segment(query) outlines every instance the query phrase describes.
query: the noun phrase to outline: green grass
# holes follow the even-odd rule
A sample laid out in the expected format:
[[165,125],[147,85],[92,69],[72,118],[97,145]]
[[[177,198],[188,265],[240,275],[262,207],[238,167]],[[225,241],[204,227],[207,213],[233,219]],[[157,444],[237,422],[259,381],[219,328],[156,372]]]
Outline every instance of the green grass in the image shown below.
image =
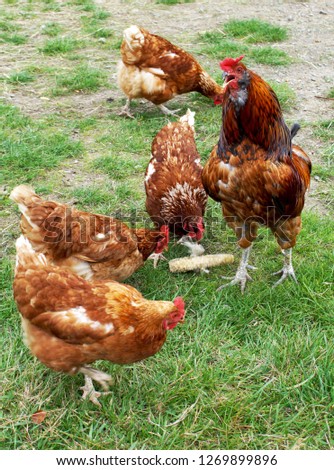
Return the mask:
[[290,111],[292,107],[296,104],[296,95],[294,91],[287,83],[283,82],[284,83],[272,82],[268,82],[275,92],[278,98],[281,105],[283,111]]
[[109,18],[110,17],[110,13],[107,11],[103,9],[95,9],[92,15],[92,18],[97,19],[95,20],[103,21]]
[[53,96],[57,96],[67,94],[73,92],[93,92],[104,86],[107,86],[107,76],[105,72],[99,69],[93,68],[87,65],[80,65],[73,69],[73,71],[56,75],[56,87],[52,91]]
[[83,20],[83,21],[85,25],[85,31],[95,38],[102,38],[100,37],[107,38],[113,36],[113,32],[110,28],[102,27],[100,22],[96,20],[92,20],[91,18],[88,18],[88,20]]
[[200,49],[203,54],[206,54],[216,59],[221,60],[227,56],[234,57],[239,56],[243,54],[247,54],[249,50],[249,47],[245,45],[232,40],[227,38],[224,34],[218,31],[211,31],[199,34],[200,41],[203,45],[202,44]]
[[[334,225],[330,219],[304,213],[303,228],[294,251],[294,262],[299,285],[289,282],[273,290],[271,272],[279,269],[283,260],[268,230],[261,230],[252,255],[258,268],[243,297],[236,286],[216,293],[216,288],[223,282],[218,275],[232,275],[237,264],[213,269],[209,276],[193,273],[172,275],[163,262],[154,270],[149,262],[127,281],[150,299],[171,298],[181,293],[187,301],[187,316],[185,324],[170,333],[167,343],[159,354],[141,363],[122,367],[102,361],[97,365],[116,379],[111,395],[101,398],[102,410],[80,400],[79,388],[82,384],[82,376],[69,377],[50,371],[30,356],[22,342],[18,316],[11,293],[13,243],[19,228],[14,224],[7,233],[7,256],[4,261],[2,316],[6,321],[4,359],[9,366],[3,389],[4,403],[4,430],[7,447],[20,449],[65,448],[124,449],[133,448],[152,449],[171,448],[214,449],[218,448],[277,449],[327,449],[330,436],[328,428],[332,411],[333,370],[330,365],[334,351],[330,339],[333,335],[331,282],[332,270],[330,247]],[[144,199],[142,177],[148,158],[152,136],[166,121],[163,116],[147,113],[132,121],[116,117],[64,119],[63,126],[59,116],[37,123],[9,107],[1,109],[7,136],[21,135],[20,144],[25,141],[31,146],[29,135],[33,133],[48,142],[51,132],[50,126],[79,130],[85,135],[95,135],[94,145],[106,155],[91,160],[97,180],[76,188],[69,188],[57,197],[61,200],[75,199],[79,208],[101,213],[118,215],[130,225],[135,213],[140,225],[145,223]],[[220,206],[210,201],[206,216],[207,231],[203,243],[208,252],[233,252],[238,262],[241,253],[235,247],[235,237],[222,220]],[[194,110],[198,106],[196,121],[197,141],[204,155],[217,137],[219,108],[209,107],[203,112],[204,103],[194,99]],[[13,174],[15,167],[10,168],[9,186],[31,180],[45,197],[60,185],[52,178],[35,172],[36,147],[32,146],[30,156],[33,165],[21,170],[21,177]],[[43,425],[32,424],[30,416],[39,409],[48,413]],[[172,244],[167,255],[168,259],[186,255],[185,249]],[[54,146],[53,141],[43,152],[46,157]],[[22,430],[29,429],[29,442]],[[61,151],[58,166],[66,152]],[[170,426],[182,416],[179,425]],[[109,433],[110,425],[118,433]],[[11,386],[15,380],[15,395]]]
[[54,37],[58,35],[62,32],[63,29],[58,23],[54,22],[49,22],[44,25],[43,26],[42,33],[49,36]]
[[16,84],[22,84],[29,83],[35,80],[34,74],[30,71],[26,69],[21,71],[15,72],[9,76],[8,81],[9,83]]
[[334,88],[331,88],[328,93],[327,96],[329,98],[334,99]]
[[1,20],[0,23],[0,31],[12,32],[17,30],[17,26],[12,23],[8,21],[5,21]]
[[224,30],[226,34],[232,37],[240,39],[247,43],[281,42],[287,39],[287,32],[286,28],[275,26],[267,22],[255,19],[251,19],[249,20],[231,20],[224,24]]
[[185,3],[192,3],[196,0],[156,0],[156,4],[173,5]]
[[[135,120],[116,116],[124,100],[114,93],[116,86],[112,77],[119,54],[120,37],[110,36],[101,44],[90,34],[113,25],[113,19],[92,0],[68,0],[64,2],[43,0],[25,4],[13,2],[0,17],[4,21],[0,33],[29,36],[29,43],[18,48],[2,43],[3,52],[9,49],[13,58],[3,82],[25,112],[4,101],[0,102],[1,209],[0,316],[2,324],[1,347],[4,370],[2,385],[2,446],[7,449],[209,449],[331,449],[333,440],[333,335],[332,252],[334,223],[328,208],[332,207],[333,160],[326,156],[333,139],[333,124],[329,120],[312,123],[312,143],[316,145],[321,161],[315,165],[313,175],[319,177],[319,198],[330,214],[321,216],[305,210],[303,214],[303,227],[293,253],[294,265],[299,284],[289,281],[273,290],[271,273],[281,268],[283,261],[273,236],[265,229],[261,229],[249,262],[258,266],[244,296],[236,286],[217,292],[217,287],[224,282],[220,277],[234,274],[241,255],[232,232],[223,221],[219,204],[209,201],[205,218],[206,232],[203,243],[208,253],[229,252],[235,255],[234,264],[212,269],[209,274],[189,273],[174,275],[169,272],[167,263],[162,261],[155,271],[150,260],[127,281],[149,299],[171,299],[180,294],[186,299],[187,311],[185,323],[169,333],[167,342],[158,354],[140,363],[122,367],[100,360],[95,366],[112,375],[115,381],[110,394],[101,398],[101,410],[80,399],[83,376],[67,376],[51,371],[31,356],[22,339],[19,314],[13,300],[12,283],[15,260],[15,240],[20,234],[18,210],[7,196],[16,184],[29,183],[44,197],[75,204],[80,209],[117,216],[130,225],[147,225],[143,176],[150,155],[152,140],[158,130],[170,120],[152,105],[138,101],[132,104]],[[193,93],[177,97],[167,105],[172,109],[180,108],[179,116],[189,108],[195,111],[196,142],[203,164],[217,141],[221,123],[221,109],[199,94]],[[222,79],[216,61],[227,55],[240,55],[246,51],[246,64],[254,65],[253,50],[268,46],[270,41],[257,47],[241,39],[213,31],[202,36],[197,47],[209,48],[201,57],[218,81]],[[35,53],[47,38],[31,35],[31,25],[40,12],[49,10],[62,13],[61,31],[46,21],[46,36],[55,40],[60,33],[69,38],[73,33],[71,19],[76,14],[75,35],[81,49],[49,55]],[[270,82],[292,121],[295,95],[289,87],[287,83]],[[170,259],[188,254],[186,248],[171,244],[166,256]],[[32,422],[31,415],[38,410],[46,411],[46,420],[38,426]],[[106,103],[103,93],[93,94],[104,86],[114,101]],[[19,19],[20,29],[13,24]]]
[[15,34],[0,33],[0,43],[3,42],[10,43],[16,45],[21,45],[26,43],[27,42],[27,38],[25,36],[18,34],[13,33]]
[[47,55],[65,54],[72,51],[76,49],[82,44],[76,39],[68,37],[63,37],[61,38],[55,38],[47,40],[44,44],[40,49],[40,53],[41,52]]
[[290,64],[292,61],[288,54],[283,51],[273,47],[269,46],[264,46],[266,47],[252,48],[250,55],[253,60],[258,63],[267,65],[276,66],[281,66]]
[[3,41],[3,43],[8,43],[16,45],[21,45],[27,42],[27,38],[25,35],[18,33],[18,32],[20,28],[17,24],[12,23],[11,21],[7,21],[1,20],[0,23],[0,45]]
[[[282,449],[295,447],[321,449],[328,448],[329,430],[327,424],[331,419],[333,396],[333,371],[331,364],[334,351],[331,340],[333,329],[331,314],[333,303],[328,283],[332,274],[328,250],[334,225],[309,214],[304,219],[304,228],[295,252],[295,262],[300,284],[291,283],[271,291],[269,272],[278,267],[282,261],[276,251],[274,241],[263,232],[255,248],[258,270],[255,280],[243,297],[236,287],[219,293],[215,291],[220,282],[217,274],[231,273],[235,267],[216,269],[208,276],[195,274],[171,275],[163,264],[154,272],[149,263],[129,280],[149,298],[160,298],[162,290],[166,298],[182,292],[188,304],[186,323],[171,333],[165,346],[159,354],[141,363],[123,367],[101,362],[99,367],[113,375],[115,380],[111,396],[101,399],[102,407],[98,414],[92,404],[80,402],[78,389],[82,382],[82,377],[68,377],[52,372],[30,356],[21,340],[17,314],[11,298],[11,270],[9,262],[5,267],[6,279],[4,312],[6,316],[5,336],[9,344],[4,350],[4,360],[11,363],[14,357],[16,366],[8,369],[3,391],[5,403],[4,428],[10,448],[67,448],[122,449],[135,448],[152,449],[171,448],[214,449],[219,448]],[[48,412],[42,426],[35,426],[29,418],[39,408]],[[168,256],[183,255],[182,249],[174,247]],[[181,417],[185,418],[176,426],[168,426]],[[21,430],[29,429],[29,442]],[[224,249],[234,251],[231,241]],[[313,255],[317,236],[317,257]],[[227,236],[222,230],[220,243]],[[110,425],[118,432],[109,433]],[[16,383],[14,395],[10,384]],[[205,240],[206,247],[210,247],[210,240]]]
[[250,61],[253,63],[257,63],[275,66],[289,65],[292,59],[283,51],[275,47],[269,46],[251,46],[243,42],[236,40],[220,31],[212,31],[208,32],[200,33],[199,37],[200,41],[200,52],[208,55],[218,60],[222,60],[226,57],[236,57],[241,55],[245,55],[245,62]]
[[54,128],[50,128],[46,123],[33,121],[28,117],[24,116],[14,107],[4,104],[0,104],[0,121],[1,125],[0,136],[0,154],[3,167],[2,174],[2,182],[6,182],[6,184],[27,182],[31,181],[48,170],[57,166],[64,159],[80,155],[82,151],[82,147],[80,142],[74,142],[64,133],[58,132]]
[[54,0],[43,0],[44,5],[43,6],[42,11],[52,11],[57,12],[61,11],[61,4]]
[[326,120],[314,124],[314,134],[318,137],[324,142],[333,142],[334,138],[334,120]]
[[326,120],[314,124],[314,135],[317,137],[325,144],[322,151],[322,158],[325,164],[329,167],[334,168],[334,120]]
[[313,164],[312,169],[312,176],[315,177],[315,176],[319,177],[322,181],[326,181],[331,182],[332,178],[334,181],[334,165],[328,166],[324,166],[317,164]]
[[123,159],[121,154],[116,154],[97,159],[94,164],[95,167],[101,169],[111,177],[117,180],[123,180],[128,178],[134,174],[134,173],[139,175],[144,173],[147,165],[147,158],[137,159],[135,161],[131,160]]
[[97,10],[94,0],[70,0],[69,4],[76,6],[80,10],[87,12],[93,12]]

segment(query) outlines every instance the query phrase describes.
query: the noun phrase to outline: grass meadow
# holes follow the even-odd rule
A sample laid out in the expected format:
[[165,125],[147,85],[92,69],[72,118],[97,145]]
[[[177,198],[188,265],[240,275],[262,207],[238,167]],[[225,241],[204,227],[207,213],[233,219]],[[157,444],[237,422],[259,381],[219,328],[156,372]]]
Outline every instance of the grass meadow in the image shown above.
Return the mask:
[[[1,301],[2,449],[333,449],[334,430],[333,259],[333,121],[315,121],[303,125],[320,150],[313,174],[318,180],[317,202],[325,211],[304,210],[303,229],[292,253],[298,284],[289,280],[274,289],[271,273],[282,268],[283,259],[272,235],[262,228],[251,255],[251,263],[258,267],[243,296],[238,286],[216,291],[224,281],[219,276],[234,275],[240,256],[233,233],[223,222],[219,204],[209,201],[206,217],[207,228],[203,243],[207,253],[227,252],[235,255],[235,264],[212,269],[209,274],[190,273],[171,275],[166,262],[161,262],[155,271],[150,261],[127,281],[150,299],[170,299],[182,294],[187,304],[186,321],[169,334],[163,349],[155,356],[137,364],[121,366],[102,361],[95,365],[115,378],[110,395],[101,398],[101,409],[81,400],[79,387],[83,385],[83,375],[71,377],[49,370],[30,354],[22,339],[20,320],[12,295],[13,268],[15,260],[15,241],[19,234],[19,212],[7,196],[17,184],[30,183],[40,194],[88,211],[118,216],[130,225],[147,223],[143,177],[150,155],[151,142],[156,132],[169,121],[152,105],[138,101],[131,105],[136,118],[132,120],[116,115],[124,101],[114,77],[122,35],[113,28],[112,13],[93,0],[52,0],[21,2],[6,0],[0,6],[0,48],[7,65],[6,73],[1,77],[0,124],[0,152],[2,164],[1,199]],[[217,79],[221,80],[216,61],[226,55],[239,55],[247,51],[247,64],[255,70],[260,63],[272,68],[286,66],[297,59],[280,50],[280,43],[289,40],[289,30],[256,19],[251,21],[226,21],[219,30],[212,30],[193,35],[194,49],[188,47]],[[172,109],[181,108],[180,116],[189,108],[195,112],[196,142],[204,164],[218,138],[221,122],[221,109],[195,93],[176,98],[167,105]],[[294,122],[295,91],[287,84],[271,81],[290,124]],[[167,255],[169,259],[189,254],[185,248],[171,244]],[[177,8],[176,1],[158,0],[155,8]],[[44,422],[35,424],[31,416],[39,410],[47,412]],[[333,87],[327,94],[333,97]]]

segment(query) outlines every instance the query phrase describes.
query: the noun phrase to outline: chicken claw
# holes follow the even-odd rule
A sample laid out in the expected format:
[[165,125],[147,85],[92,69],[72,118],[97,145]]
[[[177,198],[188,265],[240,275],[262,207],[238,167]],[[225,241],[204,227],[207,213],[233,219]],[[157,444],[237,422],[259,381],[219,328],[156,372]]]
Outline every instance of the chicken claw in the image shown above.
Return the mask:
[[[231,286],[239,284],[241,285],[241,290],[242,294],[244,293],[247,281],[251,281],[253,280],[247,271],[248,268],[253,270],[257,269],[257,268],[248,264],[248,261],[251,249],[251,245],[248,248],[244,249],[240,263],[234,278],[232,278],[232,281],[219,287],[217,290],[218,291],[228,286]],[[220,276],[224,279],[231,279],[231,277]]]
[[282,274],[281,278],[272,286],[275,287],[282,283],[287,277],[291,276],[296,283],[298,283],[294,270],[292,263],[292,248],[290,248],[286,250],[282,250],[282,252],[284,256],[284,264],[282,269],[274,273],[271,274],[274,275],[278,275]]
[[[107,374],[98,370],[87,367],[80,367],[79,372],[83,373],[85,377],[85,385],[79,388],[83,391],[82,400],[88,398],[93,403],[98,406],[102,406],[98,400],[101,395],[105,395],[109,394],[109,387],[112,383],[112,378]],[[100,392],[96,391],[93,384],[93,380],[99,383],[106,392]]]
[[133,119],[135,118],[133,114],[130,111],[130,99],[127,99],[125,106],[117,113],[120,116],[125,116],[130,118]]
[[117,113],[117,115],[122,116],[129,117],[127,118],[135,119],[135,117],[131,112],[126,110],[123,107],[121,111]]
[[[239,268],[236,273],[235,277],[233,278],[232,278],[232,281],[219,287],[216,291],[219,291],[226,287],[235,285],[240,284],[241,286],[241,290],[242,294],[244,293],[247,281],[254,281],[248,273],[246,268],[243,268],[245,269]],[[230,277],[221,276],[221,278],[226,279],[231,279]]]
[[175,110],[171,110],[162,104],[158,105],[159,109],[164,113],[162,114],[168,115],[172,115],[177,116],[177,113],[181,110],[179,109]]
[[153,253],[147,258],[153,260],[153,265],[155,270],[156,269],[159,261],[162,260],[163,260],[167,261],[166,257],[161,253]]

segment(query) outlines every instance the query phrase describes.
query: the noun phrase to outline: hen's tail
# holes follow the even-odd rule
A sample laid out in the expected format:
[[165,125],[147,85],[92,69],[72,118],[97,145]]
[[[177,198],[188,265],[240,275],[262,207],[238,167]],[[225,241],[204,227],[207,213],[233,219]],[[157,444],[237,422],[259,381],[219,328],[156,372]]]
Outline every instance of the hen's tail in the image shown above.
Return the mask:
[[22,214],[25,214],[27,210],[27,206],[29,206],[36,202],[40,202],[41,198],[36,194],[33,188],[27,185],[19,185],[13,189],[9,197],[12,200],[17,203],[20,210]]
[[40,198],[35,192],[33,188],[27,185],[19,185],[13,189],[9,197],[11,199],[18,204],[22,204],[27,205],[33,203],[36,198],[40,201]]
[[22,235],[16,240],[16,249],[17,253],[16,258],[16,269],[19,267],[24,267],[29,264],[32,264],[36,266],[40,266],[47,265],[46,257],[42,254],[36,253],[32,247],[32,246],[28,239]]
[[185,115],[184,115],[180,118],[180,122],[184,123],[188,123],[190,127],[194,130],[194,125],[195,121],[194,116],[195,116],[195,112],[193,112],[189,109],[188,109]]
[[138,26],[134,25],[133,25],[123,31],[123,39],[127,46],[131,51],[133,51],[139,48],[143,45],[145,41],[145,37],[144,35]]

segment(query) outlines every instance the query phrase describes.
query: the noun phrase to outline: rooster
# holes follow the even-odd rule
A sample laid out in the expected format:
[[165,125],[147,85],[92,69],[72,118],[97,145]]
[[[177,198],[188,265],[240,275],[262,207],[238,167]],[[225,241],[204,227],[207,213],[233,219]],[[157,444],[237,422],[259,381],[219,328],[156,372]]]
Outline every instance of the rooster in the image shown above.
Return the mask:
[[154,252],[159,255],[168,245],[169,234],[167,226],[161,226],[160,231],[140,228],[131,230],[127,225],[116,219],[105,216],[83,212],[57,202],[44,200],[30,187],[23,184],[13,189],[10,198],[17,203],[22,214],[21,221],[21,231],[31,242],[35,250],[46,255],[47,259],[57,265],[71,269],[72,271],[88,280],[111,279],[118,281],[123,281],[143,265],[145,260]]
[[[146,208],[148,213],[158,229],[168,226],[170,232],[180,238],[180,242],[190,248],[192,255],[201,255],[205,249],[196,243],[202,239],[204,231],[204,225],[203,218],[207,201],[207,195],[203,187],[201,179],[202,168],[194,139],[194,117],[195,113],[188,110],[186,114],[180,118],[179,122],[170,123],[161,129],[157,134],[152,143],[152,156],[145,174]],[[155,254],[155,259],[160,258],[161,254]]]
[[173,329],[185,316],[184,303],[182,297],[176,297],[173,302],[146,300],[135,288],[112,281],[101,281],[89,282],[66,269],[48,264],[45,256],[34,251],[30,242],[22,235],[16,242],[17,258],[13,288],[15,301],[22,316],[22,324],[26,343],[34,356],[51,369],[70,374],[83,373],[85,377],[85,384],[83,388],[83,398],[89,397],[94,404],[99,405],[98,397],[102,394],[95,390],[92,380],[97,381],[106,391],[112,378],[105,373],[87,366],[97,360],[102,359],[118,364],[127,364],[136,362],[156,354],[166,341],[167,331]]
[[137,26],[133,25],[124,30],[121,48],[121,60],[118,65],[117,79],[119,86],[127,96],[126,105],[119,114],[133,117],[130,111],[130,103],[133,98],[144,98],[157,105],[164,114],[174,114],[179,110],[171,111],[162,104],[177,95],[195,91],[214,100],[215,96],[222,93],[222,87],[215,82],[202,68],[193,56],[163,38]]
[[240,264],[233,280],[228,285],[240,284],[243,293],[247,282],[250,278],[247,269],[252,267],[248,263],[252,242],[256,239],[258,226],[265,225],[271,229],[284,255],[283,269],[276,274],[282,274],[275,286],[281,283],[290,275],[297,283],[292,263],[292,248],[301,229],[301,213],[304,206],[305,193],[310,184],[311,161],[302,148],[297,145],[292,145],[291,141],[299,128],[298,124],[294,125],[290,131],[284,121],[280,104],[273,90],[261,77],[246,68],[241,57],[235,59],[227,58],[220,63],[224,79],[224,92],[216,102],[222,104],[222,125],[219,141],[212,151],[209,159],[203,170],[202,178],[204,186],[210,196],[215,200],[222,203],[223,215],[227,223],[235,232],[240,247],[244,250]]

